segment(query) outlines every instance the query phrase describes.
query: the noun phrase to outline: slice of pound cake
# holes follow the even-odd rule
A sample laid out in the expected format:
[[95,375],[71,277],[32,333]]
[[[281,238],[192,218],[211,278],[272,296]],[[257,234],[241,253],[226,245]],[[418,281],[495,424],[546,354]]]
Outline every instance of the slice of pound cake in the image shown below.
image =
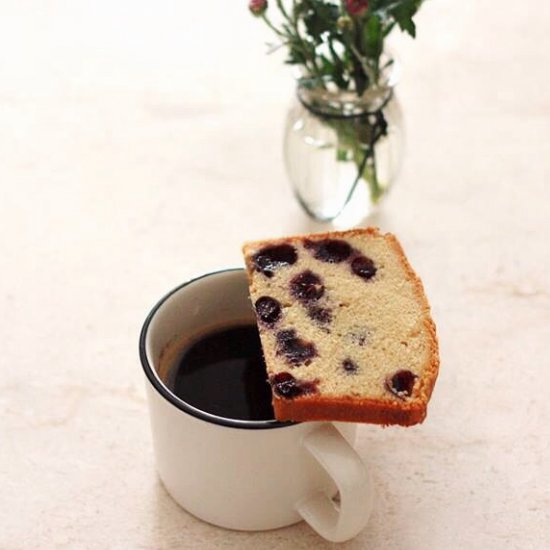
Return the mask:
[[246,243],[243,248],[249,280],[251,297],[256,314],[270,384],[272,388],[275,417],[281,420],[327,420],[412,425],[423,421],[438,371],[439,360],[435,328],[421,282],[412,269],[395,237],[371,227],[346,231],[297,236]]

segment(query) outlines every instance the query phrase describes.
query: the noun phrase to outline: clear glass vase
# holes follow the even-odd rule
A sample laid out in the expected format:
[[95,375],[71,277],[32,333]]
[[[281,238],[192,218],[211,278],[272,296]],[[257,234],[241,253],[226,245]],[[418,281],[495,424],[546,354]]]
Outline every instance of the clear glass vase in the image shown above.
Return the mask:
[[288,113],[284,139],[284,157],[287,174],[297,199],[307,214],[314,219],[320,221],[334,220],[346,210],[353,209],[362,219],[372,213],[386,195],[397,175],[401,164],[403,137],[401,110],[395,94],[393,80],[390,75],[383,84],[368,89],[360,98],[352,91],[339,91],[328,82],[301,80],[298,85],[296,97]]

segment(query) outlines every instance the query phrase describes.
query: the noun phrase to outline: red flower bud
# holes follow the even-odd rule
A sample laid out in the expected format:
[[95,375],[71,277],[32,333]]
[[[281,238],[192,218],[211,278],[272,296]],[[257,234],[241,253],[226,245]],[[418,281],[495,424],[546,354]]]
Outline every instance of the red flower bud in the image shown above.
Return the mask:
[[368,6],[368,0],[345,0],[345,6],[346,10],[350,15],[355,16],[359,16],[363,14],[367,10]]
[[250,0],[248,6],[253,15],[257,16],[261,16],[266,10],[268,6],[268,4],[267,0]]

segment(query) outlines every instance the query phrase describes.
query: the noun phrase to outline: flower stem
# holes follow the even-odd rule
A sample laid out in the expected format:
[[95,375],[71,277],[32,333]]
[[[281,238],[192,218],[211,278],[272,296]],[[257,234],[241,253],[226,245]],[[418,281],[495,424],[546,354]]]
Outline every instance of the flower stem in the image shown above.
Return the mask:
[[352,61],[353,65],[353,78],[355,83],[356,93],[360,97],[368,86],[368,77],[363,68],[362,57],[360,53],[360,30],[358,21],[354,21],[353,30],[353,38],[351,42],[351,46],[354,57]]
[[321,72],[317,64],[317,60],[314,49],[312,55],[306,42],[301,35],[298,24],[296,4],[296,0],[293,0],[292,5],[292,16],[291,18],[285,10],[281,0],[277,0],[277,4],[283,15],[287,20],[290,25],[301,48],[305,60],[307,60],[304,64],[318,80],[320,86],[325,87]]
[[287,38],[287,35],[283,32],[275,27],[268,18],[266,14],[265,13],[261,15],[261,16],[264,21],[269,28],[279,36],[282,37]]
[[277,0],[277,5],[282,14],[285,18],[285,19],[289,20],[289,18],[283,3],[282,0]]

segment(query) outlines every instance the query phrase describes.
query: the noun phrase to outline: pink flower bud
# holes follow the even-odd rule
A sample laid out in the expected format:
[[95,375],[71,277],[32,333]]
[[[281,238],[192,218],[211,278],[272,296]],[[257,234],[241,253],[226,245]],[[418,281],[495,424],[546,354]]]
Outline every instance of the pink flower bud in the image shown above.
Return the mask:
[[345,0],[345,6],[346,10],[350,15],[355,16],[359,16],[363,14],[367,10],[368,6],[368,0]]
[[249,9],[253,15],[257,16],[261,16],[266,10],[268,6],[268,4],[267,0],[250,0],[248,5]]

